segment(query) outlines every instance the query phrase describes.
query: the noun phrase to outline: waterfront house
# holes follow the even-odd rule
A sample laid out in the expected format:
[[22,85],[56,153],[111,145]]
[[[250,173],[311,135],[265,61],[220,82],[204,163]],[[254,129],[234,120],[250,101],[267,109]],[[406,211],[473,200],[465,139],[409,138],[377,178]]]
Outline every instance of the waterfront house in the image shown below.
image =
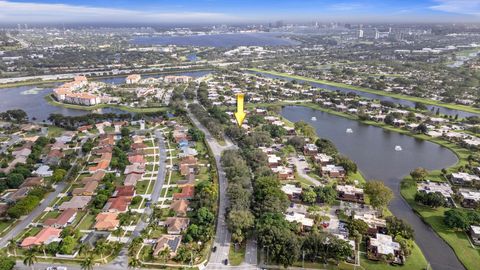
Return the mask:
[[388,256],[389,254],[393,255],[393,259],[392,263],[397,263],[401,264],[403,261],[403,257],[401,254],[401,247],[399,243],[393,241],[392,236],[388,235],[377,233],[375,237],[371,237],[367,239],[367,258],[374,260],[381,260],[383,256]]
[[452,173],[450,177],[451,181],[456,184],[461,185],[471,185],[475,183],[476,182],[480,182],[480,177],[476,175],[472,175],[467,173],[461,172],[457,172],[459,173]]
[[461,188],[458,192],[462,206],[468,208],[473,208],[477,207],[479,202],[480,202],[480,191],[471,189],[465,189]]
[[336,187],[337,193],[337,198],[340,200],[353,202],[360,203],[364,203],[364,193],[363,189],[350,185],[339,185]]
[[304,149],[303,153],[308,156],[313,156],[317,154],[318,154],[318,147],[314,144],[306,144],[304,147]]

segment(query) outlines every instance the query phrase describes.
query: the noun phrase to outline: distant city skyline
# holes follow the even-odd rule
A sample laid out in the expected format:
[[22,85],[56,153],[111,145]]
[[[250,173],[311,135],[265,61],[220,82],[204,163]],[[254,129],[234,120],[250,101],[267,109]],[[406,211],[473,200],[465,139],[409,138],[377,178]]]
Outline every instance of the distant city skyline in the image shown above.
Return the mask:
[[0,23],[180,23],[264,23],[279,20],[287,22],[326,21],[366,22],[480,22],[480,0],[407,0],[403,1],[389,0],[349,0],[343,1],[321,0],[180,0],[160,0],[156,1],[142,0],[133,1],[119,0],[112,1],[100,0],[62,0],[24,0],[8,1],[0,0]]

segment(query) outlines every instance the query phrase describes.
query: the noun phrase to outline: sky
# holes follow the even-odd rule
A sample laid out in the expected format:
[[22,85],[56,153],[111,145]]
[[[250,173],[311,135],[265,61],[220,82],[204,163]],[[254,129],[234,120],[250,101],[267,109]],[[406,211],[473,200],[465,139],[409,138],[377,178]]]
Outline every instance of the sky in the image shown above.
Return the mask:
[[403,22],[407,23],[426,22],[480,22],[480,0],[343,0],[338,1],[326,0],[128,0],[0,0],[0,23],[148,23],[182,23],[187,24],[196,23],[200,24],[215,23],[262,23],[282,20],[286,22],[329,21],[356,22]]

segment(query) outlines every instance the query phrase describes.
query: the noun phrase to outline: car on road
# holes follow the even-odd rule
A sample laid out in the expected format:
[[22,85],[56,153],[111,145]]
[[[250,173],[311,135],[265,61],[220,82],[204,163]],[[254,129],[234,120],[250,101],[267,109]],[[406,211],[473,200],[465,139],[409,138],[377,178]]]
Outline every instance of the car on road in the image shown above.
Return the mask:
[[216,252],[217,248],[217,246],[215,246],[212,248],[212,252]]
[[224,261],[224,265],[228,265],[228,259],[225,259]]
[[58,266],[54,267],[47,267],[46,270],[67,270],[67,267],[61,266]]

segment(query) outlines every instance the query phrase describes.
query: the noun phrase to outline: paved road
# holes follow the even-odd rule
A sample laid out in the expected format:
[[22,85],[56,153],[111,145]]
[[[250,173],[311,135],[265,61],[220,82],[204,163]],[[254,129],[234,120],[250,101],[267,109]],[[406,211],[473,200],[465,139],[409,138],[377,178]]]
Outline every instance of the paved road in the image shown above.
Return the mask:
[[60,182],[55,188],[55,191],[49,194],[47,198],[36,208],[25,218],[22,220],[3,237],[0,240],[0,248],[3,248],[8,245],[9,240],[16,237],[38,216],[51,204],[66,187],[68,185],[64,182]]
[[[155,135],[159,143],[159,167],[157,176],[151,196],[151,202],[149,206],[145,208],[143,217],[150,217],[152,211],[152,207],[157,203],[163,186],[165,181],[166,171],[166,149],[165,142],[163,134],[161,130],[155,130]],[[101,269],[105,269],[109,269],[109,267],[114,267],[111,269],[126,269],[128,266],[128,245],[132,239],[140,235],[141,231],[146,227],[147,227],[148,223],[142,218],[137,225],[135,229],[132,233],[130,238],[126,245],[124,246],[117,257],[113,261],[108,264],[106,268],[102,266]]]
[[[228,199],[226,195],[227,183],[226,175],[221,164],[221,155],[224,150],[236,148],[228,138],[225,138],[225,145],[220,145],[214,137],[210,133],[196,118],[189,110],[188,114],[195,126],[204,132],[206,140],[214,156],[219,178],[219,202],[218,219],[214,244],[217,248],[216,252],[212,252],[209,261],[207,265],[207,269],[219,269],[228,268],[224,264],[224,260],[228,258],[229,248],[230,250],[231,235],[227,228],[225,217],[226,213],[226,208],[228,205]],[[244,267],[241,269],[249,269]]]
[[299,176],[311,182],[313,185],[318,186],[324,186],[323,184],[316,179],[307,174],[305,171],[306,168],[310,168],[310,167],[306,161],[300,161],[300,159],[296,156],[292,157],[291,158],[291,159],[294,165],[296,166]]

